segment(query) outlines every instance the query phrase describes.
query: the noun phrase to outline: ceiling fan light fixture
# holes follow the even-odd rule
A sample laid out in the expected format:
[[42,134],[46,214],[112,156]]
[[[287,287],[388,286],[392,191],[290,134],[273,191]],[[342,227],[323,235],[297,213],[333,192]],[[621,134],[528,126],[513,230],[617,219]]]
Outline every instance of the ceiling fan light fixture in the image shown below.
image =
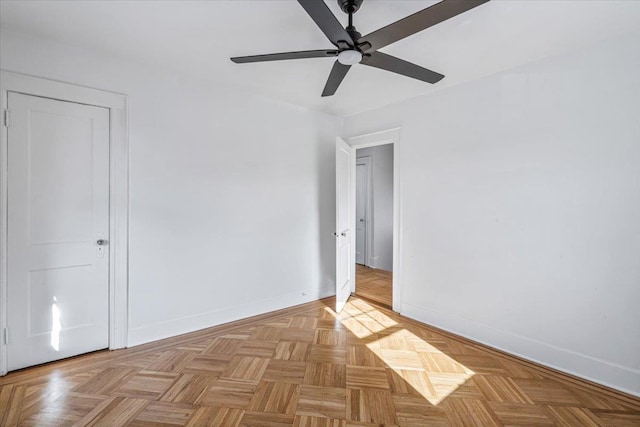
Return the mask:
[[362,53],[360,51],[353,49],[348,50],[344,50],[338,54],[338,60],[341,64],[349,66],[359,63],[363,57]]

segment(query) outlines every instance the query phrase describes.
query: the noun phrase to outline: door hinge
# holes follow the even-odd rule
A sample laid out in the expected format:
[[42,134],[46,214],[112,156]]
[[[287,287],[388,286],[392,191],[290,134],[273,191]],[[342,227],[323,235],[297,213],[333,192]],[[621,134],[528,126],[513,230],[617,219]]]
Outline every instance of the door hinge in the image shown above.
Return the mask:
[[9,339],[8,328],[4,328],[3,338],[5,346],[6,345],[8,345],[9,341]]
[[10,112],[7,108],[7,110],[4,110],[4,126],[8,128],[10,124]]

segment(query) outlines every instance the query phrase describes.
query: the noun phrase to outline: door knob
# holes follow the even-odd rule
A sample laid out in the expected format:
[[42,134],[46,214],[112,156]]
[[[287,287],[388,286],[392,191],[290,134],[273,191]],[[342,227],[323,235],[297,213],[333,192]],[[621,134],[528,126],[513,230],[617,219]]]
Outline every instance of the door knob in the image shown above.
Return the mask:
[[98,239],[96,242],[97,245],[100,246],[104,246],[108,244],[108,240],[102,239]]

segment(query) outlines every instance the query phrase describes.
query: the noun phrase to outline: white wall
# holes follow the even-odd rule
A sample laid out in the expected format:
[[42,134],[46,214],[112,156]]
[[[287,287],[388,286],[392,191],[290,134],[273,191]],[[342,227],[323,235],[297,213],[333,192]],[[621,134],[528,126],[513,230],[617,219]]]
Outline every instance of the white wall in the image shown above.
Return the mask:
[[130,111],[130,293],[129,344],[133,345],[312,300],[335,293],[334,276],[334,232],[335,213],[334,140],[342,132],[342,119],[253,96],[214,82],[201,82],[151,67],[73,47],[7,33],[1,33],[0,67],[7,70],[128,94]]
[[640,47],[638,34],[548,59],[439,92],[348,118],[345,123],[345,135],[356,135],[401,126],[400,157],[402,244],[402,313],[434,325],[542,363],[640,396]]
[[371,157],[371,182],[372,192],[371,197],[372,213],[369,219],[371,223],[372,253],[368,255],[370,267],[391,271],[393,266],[393,144],[387,144],[378,146],[360,149],[356,151],[357,157]]

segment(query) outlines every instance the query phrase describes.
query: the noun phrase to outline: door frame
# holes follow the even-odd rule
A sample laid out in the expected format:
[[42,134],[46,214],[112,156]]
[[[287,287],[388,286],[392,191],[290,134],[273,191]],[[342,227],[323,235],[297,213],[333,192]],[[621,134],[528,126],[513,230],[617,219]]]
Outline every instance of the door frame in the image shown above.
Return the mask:
[[[393,152],[394,156],[393,163],[393,245],[392,298],[392,310],[399,313],[402,305],[401,296],[402,283],[401,270],[401,245],[402,237],[401,233],[402,227],[401,209],[400,154],[400,140],[401,128],[398,127],[389,129],[355,136],[346,139],[347,143],[351,146],[352,156],[351,174],[352,178],[351,190],[352,194],[352,200],[355,200],[356,189],[355,185],[356,155],[357,149],[389,144],[393,144]],[[356,219],[355,210],[355,202],[351,208],[352,223],[355,231],[355,223]],[[352,257],[355,261],[355,233],[352,233]],[[355,267],[352,273],[352,293],[354,293],[356,285],[355,274]]]
[[[366,178],[366,183],[367,187],[366,190],[365,211],[366,220],[364,234],[365,234],[364,257],[364,266],[371,266],[372,242],[372,223],[371,219],[373,212],[372,205],[373,205],[372,201],[373,197],[372,192],[372,173],[371,156],[356,157],[356,170],[358,164],[365,164],[367,169]],[[354,207],[358,201],[354,198]],[[357,181],[355,183],[357,189]],[[357,217],[356,222],[357,224]],[[355,228],[354,233],[355,235]]]
[[[125,348],[127,344],[128,320],[128,245],[129,223],[129,159],[128,136],[128,97],[123,94],[95,89],[2,70],[0,70],[0,109],[2,113],[2,121],[0,135],[0,326],[0,376],[7,374],[8,348],[5,337],[8,319],[8,285],[7,281],[8,251],[7,243],[8,185],[7,175],[8,163],[8,128],[5,123],[9,91],[58,100],[101,107],[109,109],[109,301],[109,349]],[[8,120],[10,127],[11,115],[9,111]]]

